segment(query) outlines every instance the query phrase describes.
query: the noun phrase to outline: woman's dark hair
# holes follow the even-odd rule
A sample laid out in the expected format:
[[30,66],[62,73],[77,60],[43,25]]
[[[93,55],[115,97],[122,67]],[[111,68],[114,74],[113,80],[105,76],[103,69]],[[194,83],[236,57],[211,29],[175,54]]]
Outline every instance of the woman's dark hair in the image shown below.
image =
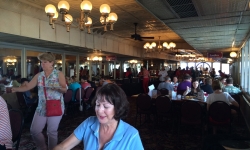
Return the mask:
[[196,80],[192,80],[192,88],[194,88],[193,85],[194,82],[198,82],[198,85],[197,90],[200,90],[200,84],[198,79],[194,79]]
[[129,111],[129,103],[127,99],[127,97],[124,91],[117,85],[112,83],[109,83],[105,85],[98,90],[92,102],[92,105],[95,106],[96,104],[97,99],[102,102],[102,101],[106,101],[105,100],[113,105],[114,105],[115,112],[114,119],[118,121],[118,120],[126,118]]

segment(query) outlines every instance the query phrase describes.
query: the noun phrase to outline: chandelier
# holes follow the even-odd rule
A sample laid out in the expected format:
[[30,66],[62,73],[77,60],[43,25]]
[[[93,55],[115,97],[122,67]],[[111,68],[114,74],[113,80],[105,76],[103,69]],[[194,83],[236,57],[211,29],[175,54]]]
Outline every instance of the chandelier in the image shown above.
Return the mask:
[[[80,5],[81,11],[81,15],[80,19],[76,19],[79,24],[79,27],[82,32],[86,27],[88,29],[88,33],[92,33],[90,32],[90,28],[92,24],[92,19],[89,17],[88,17],[91,12],[92,8],[92,4],[91,2],[87,0],[83,0]],[[101,23],[104,27],[104,31],[107,31],[107,25],[110,25],[110,30],[113,30],[114,23],[116,22],[118,18],[116,13],[110,13],[110,6],[107,4],[102,4],[100,7],[100,11],[101,15],[100,20]],[[73,17],[68,13],[69,11],[70,6],[68,2],[63,0],[58,3],[58,7],[59,11],[62,15],[62,21],[66,23],[65,24],[67,28],[67,32],[71,31],[70,30],[70,26],[73,21]],[[54,24],[58,17],[58,13],[55,6],[51,4],[47,4],[45,8],[45,13],[46,11],[47,16],[49,16],[49,23],[52,27],[53,29],[55,28]]]
[[145,43],[143,47],[146,51],[146,53],[158,51],[159,53],[165,51],[167,49],[171,49],[171,50],[175,48],[176,46],[177,45],[173,42],[171,42],[168,44],[167,42],[163,42],[163,43],[161,46],[160,35],[159,38],[158,44],[157,46],[156,42],[152,42],[151,45],[148,41],[146,44]]
[[90,57],[87,57],[87,60],[90,61],[102,61],[103,60],[102,57],[94,56]]

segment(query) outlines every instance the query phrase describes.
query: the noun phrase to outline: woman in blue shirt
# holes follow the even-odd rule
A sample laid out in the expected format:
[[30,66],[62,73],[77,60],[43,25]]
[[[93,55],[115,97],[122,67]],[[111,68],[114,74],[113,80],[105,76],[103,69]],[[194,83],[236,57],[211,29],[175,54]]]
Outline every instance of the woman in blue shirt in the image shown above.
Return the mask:
[[138,132],[135,128],[123,121],[122,119],[126,117],[128,113],[129,108],[129,104],[127,100],[127,97],[124,92],[120,87],[115,84],[109,83],[104,86],[98,90],[95,97],[92,102],[95,106],[96,115],[88,118],[80,124],[68,138],[53,149],[56,150],[60,150],[71,149],[77,145],[83,140],[84,148],[86,150],[91,149],[96,150],[105,149],[103,150],[124,149],[133,149],[140,150],[144,149]]

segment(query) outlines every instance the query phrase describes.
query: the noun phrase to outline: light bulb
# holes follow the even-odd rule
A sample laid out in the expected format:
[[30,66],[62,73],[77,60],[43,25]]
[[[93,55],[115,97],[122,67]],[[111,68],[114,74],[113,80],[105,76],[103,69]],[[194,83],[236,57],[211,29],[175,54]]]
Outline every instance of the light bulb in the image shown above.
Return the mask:
[[90,10],[91,12],[92,8],[92,3],[90,2],[91,1],[86,0],[82,1],[82,3],[80,5],[81,10]]

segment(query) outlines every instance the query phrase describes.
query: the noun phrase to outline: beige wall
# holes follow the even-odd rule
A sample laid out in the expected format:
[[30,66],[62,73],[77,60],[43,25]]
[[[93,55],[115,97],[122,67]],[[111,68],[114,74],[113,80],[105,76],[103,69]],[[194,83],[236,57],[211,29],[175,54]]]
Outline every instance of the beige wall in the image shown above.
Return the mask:
[[111,35],[100,35],[96,33],[88,34],[84,31],[81,32],[78,28],[72,27],[69,32],[66,31],[66,27],[59,21],[55,25],[55,29],[52,29],[48,23],[49,19],[44,12],[44,8],[40,8],[30,7],[28,5],[16,0],[5,0],[0,2],[0,17],[1,23],[0,28],[0,32],[5,33],[21,36],[27,37],[60,43],[74,46],[83,47],[91,49],[95,48],[103,51],[126,55],[131,56],[141,57],[143,53],[142,44],[144,43],[141,43],[123,40],[116,37],[112,37]]

